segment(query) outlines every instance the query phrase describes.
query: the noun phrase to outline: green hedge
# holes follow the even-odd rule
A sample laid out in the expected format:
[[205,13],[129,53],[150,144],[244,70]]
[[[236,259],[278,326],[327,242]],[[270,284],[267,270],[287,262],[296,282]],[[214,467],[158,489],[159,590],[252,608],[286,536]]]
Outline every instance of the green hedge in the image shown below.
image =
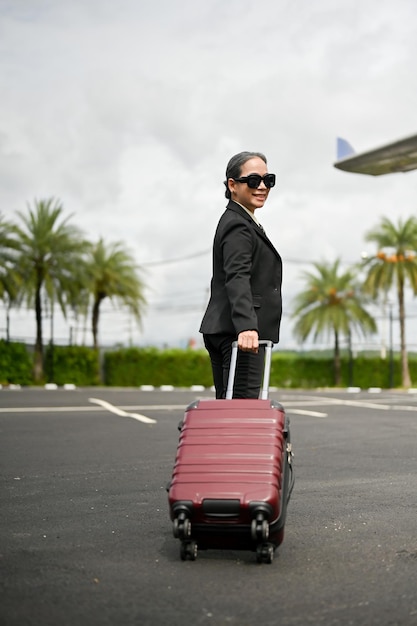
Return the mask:
[[100,373],[99,352],[91,348],[83,346],[70,346],[68,347],[47,345],[45,353],[44,372],[46,379],[59,385],[69,384],[73,384],[77,386],[92,386],[100,384]]
[[[197,384],[209,387],[213,385],[210,361],[206,350],[141,348],[130,348],[104,352],[100,362],[99,353],[92,348],[80,346],[49,346],[45,347],[45,380],[60,385],[71,383],[77,386],[90,386],[102,384],[122,387],[148,385],[158,386],[169,384],[178,387],[189,387]],[[273,353],[271,369],[271,385],[280,388],[303,388],[308,389],[330,387],[334,386],[333,358],[325,356],[281,352],[277,350]],[[350,365],[347,356],[343,354],[341,387],[355,386],[364,389],[372,387],[390,388],[390,361],[376,356],[358,355]],[[14,383],[24,385],[33,384],[32,373],[32,355],[22,343],[10,343],[0,340],[0,384]],[[393,387],[401,388],[401,369],[400,356],[396,354],[393,363]],[[417,355],[409,355],[410,378],[417,384]]]
[[[111,386],[130,386],[171,384],[175,386],[184,387],[199,384],[209,387],[213,384],[209,358],[206,350],[159,350],[155,348],[130,348],[105,353],[104,361],[105,383]],[[271,386],[282,388],[317,388],[334,386],[334,368],[333,359],[328,357],[324,358],[310,357],[303,354],[277,352],[273,353],[271,368]],[[341,369],[341,387],[356,386],[365,389],[372,387],[389,388],[390,378],[390,366],[389,359],[384,360],[379,357],[360,356],[353,359],[351,366],[347,357],[343,357]],[[398,354],[393,361],[394,387],[401,387],[401,372],[400,359]],[[417,358],[409,357],[410,377],[417,382]]]
[[277,353],[272,356],[270,385],[282,388],[313,388],[331,386],[334,378],[333,369],[333,361],[330,359],[325,359],[309,358],[304,356],[281,353]]
[[0,385],[14,384],[27,385],[31,383],[32,379],[32,358],[24,343],[13,343],[0,340]]
[[[271,385],[283,388],[307,388],[334,387],[334,364],[332,358],[314,358],[303,355],[288,355],[284,353],[278,353],[273,355],[271,370]],[[357,356],[350,365],[347,356],[341,360],[341,382],[340,386],[345,387],[353,386],[365,389],[372,387],[390,388],[390,364],[389,359],[382,359],[378,357]],[[400,357],[396,356],[393,361],[393,387],[401,387],[401,370]],[[417,381],[417,359],[409,357],[409,364],[411,380]]]
[[[352,375],[352,385],[363,388],[377,387],[384,388],[390,388],[390,363],[389,359],[383,359],[376,357],[370,358],[362,356],[358,356],[353,360]],[[401,387],[402,380],[400,356],[396,356],[393,360],[393,387]],[[410,374],[411,378],[417,381],[417,361],[410,358],[409,363]],[[344,361],[342,370],[343,380],[343,384],[349,386],[348,364]]]
[[197,384],[203,385],[208,387],[212,385],[211,365],[206,351],[200,350],[189,350],[173,349],[159,350],[155,348],[130,348],[105,353],[104,360],[105,384],[112,386],[131,386],[150,385],[159,386],[165,384],[169,384],[182,387]]

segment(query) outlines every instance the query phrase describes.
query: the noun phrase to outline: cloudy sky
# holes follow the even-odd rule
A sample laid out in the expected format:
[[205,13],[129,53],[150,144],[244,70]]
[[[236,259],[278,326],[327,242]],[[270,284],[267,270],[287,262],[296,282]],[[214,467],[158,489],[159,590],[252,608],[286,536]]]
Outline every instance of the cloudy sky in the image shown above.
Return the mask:
[[[334,168],[337,135],[345,138],[360,152],[417,133],[417,13],[415,0],[265,0],[258,2],[237,0],[0,0],[0,212],[11,218],[37,200],[54,196],[62,201],[64,212],[92,240],[123,241],[142,267],[149,304],[141,332],[126,314],[106,305],[101,321],[101,342],[183,345],[192,337],[199,342],[198,328],[206,304],[211,271],[210,251],[215,227],[225,205],[223,181],[227,160],[242,149],[265,152],[270,170],[277,173],[277,185],[257,215],[281,254],[285,265],[282,348],[294,347],[290,315],[292,297],[303,287],[301,271],[311,269],[311,262],[340,260],[347,265],[358,261],[363,251],[375,252],[363,236],[385,215],[396,221],[417,214],[417,172],[376,177],[344,173]],[[21,312],[12,315],[12,335],[17,338],[34,338],[34,315]],[[410,297],[408,343],[417,348],[417,302]],[[67,341],[71,323],[55,320],[57,340]],[[0,329],[4,327],[4,309],[0,309]]]

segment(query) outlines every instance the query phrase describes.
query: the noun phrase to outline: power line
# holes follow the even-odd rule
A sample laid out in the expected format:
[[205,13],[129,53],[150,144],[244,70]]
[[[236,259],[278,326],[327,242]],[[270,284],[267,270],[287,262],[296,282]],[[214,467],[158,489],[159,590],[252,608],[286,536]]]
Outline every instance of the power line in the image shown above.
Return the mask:
[[[140,267],[153,267],[157,266],[173,264],[185,261],[203,256],[208,254],[212,252],[212,247],[192,254],[180,257],[169,259],[165,259],[140,263]],[[288,258],[283,256],[284,263],[299,265],[312,265],[316,262],[308,259],[300,259]],[[341,263],[345,265],[357,265],[359,261],[354,262],[352,261],[343,261],[342,259]]]

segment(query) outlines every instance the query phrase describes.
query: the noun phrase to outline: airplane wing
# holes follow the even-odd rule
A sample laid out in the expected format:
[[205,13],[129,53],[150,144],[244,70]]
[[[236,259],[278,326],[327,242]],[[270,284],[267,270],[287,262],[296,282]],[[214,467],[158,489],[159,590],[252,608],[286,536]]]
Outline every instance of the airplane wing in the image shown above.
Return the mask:
[[413,170],[417,168],[417,135],[415,135],[370,151],[357,154],[348,142],[345,139],[337,138],[337,160],[334,164],[334,168],[349,172],[373,175],[374,176],[398,172],[405,172]]

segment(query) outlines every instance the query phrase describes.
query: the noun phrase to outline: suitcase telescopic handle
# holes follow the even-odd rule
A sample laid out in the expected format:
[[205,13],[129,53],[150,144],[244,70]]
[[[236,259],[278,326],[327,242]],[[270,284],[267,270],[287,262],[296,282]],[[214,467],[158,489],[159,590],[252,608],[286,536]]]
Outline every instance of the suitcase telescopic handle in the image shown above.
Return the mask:
[[[262,399],[268,399],[269,385],[271,366],[271,362],[273,342],[269,340],[259,340],[259,345],[265,345],[265,350],[264,373],[262,386],[259,397]],[[238,342],[234,341],[232,344],[232,349],[231,358],[228,381],[226,395],[226,399],[232,399],[233,395],[233,389],[235,377],[238,352]]]

